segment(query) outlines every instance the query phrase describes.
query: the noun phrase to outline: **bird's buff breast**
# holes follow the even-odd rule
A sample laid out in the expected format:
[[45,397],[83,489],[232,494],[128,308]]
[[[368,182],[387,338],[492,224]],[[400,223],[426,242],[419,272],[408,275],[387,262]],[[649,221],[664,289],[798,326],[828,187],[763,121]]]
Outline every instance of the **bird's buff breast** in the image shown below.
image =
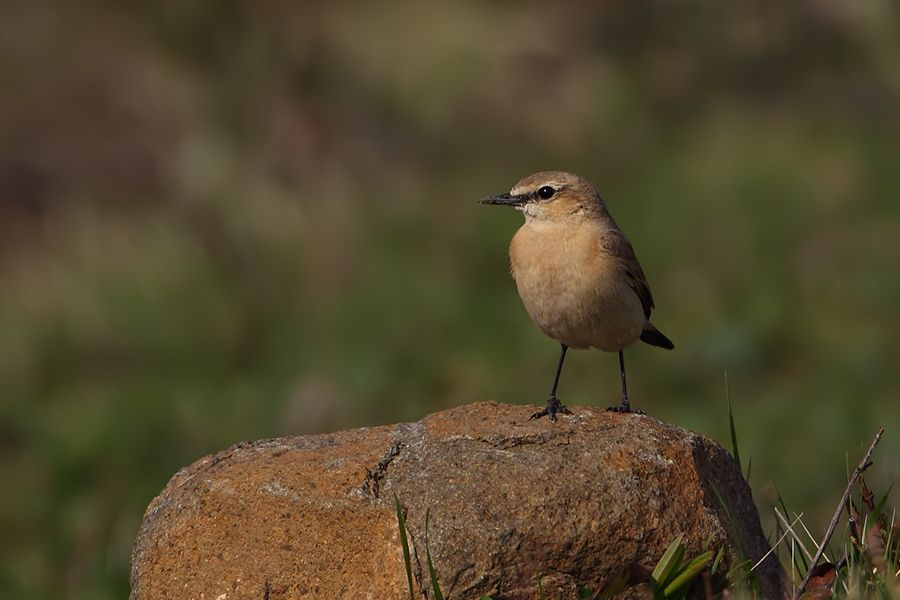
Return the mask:
[[544,334],[572,348],[596,348],[607,351],[617,351],[636,343],[646,322],[640,300],[621,272],[617,259],[604,255],[601,249],[602,233],[586,227],[561,231],[551,226],[534,227],[526,224],[515,234],[510,247],[511,271],[526,310],[532,320]]

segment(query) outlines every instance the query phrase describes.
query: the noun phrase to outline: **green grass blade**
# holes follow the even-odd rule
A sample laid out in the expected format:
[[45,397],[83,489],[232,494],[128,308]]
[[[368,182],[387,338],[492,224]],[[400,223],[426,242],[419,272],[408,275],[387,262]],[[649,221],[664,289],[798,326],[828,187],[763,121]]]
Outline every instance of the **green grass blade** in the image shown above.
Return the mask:
[[683,569],[677,575],[665,588],[663,594],[666,599],[672,597],[692,582],[707,566],[713,558],[713,551],[707,551],[694,559]]
[[748,587],[748,589],[756,594],[749,597],[761,597],[762,592],[760,584],[754,572],[751,570],[753,562],[749,559],[737,563],[732,567],[726,575],[726,579],[730,582],[732,588],[737,589],[737,585],[743,585]]
[[[717,487],[714,483],[710,482],[710,486],[723,509],[728,522],[728,531],[738,531],[735,521],[727,504]],[[739,536],[732,540],[740,554],[740,558],[744,560],[748,559],[748,554]]]
[[651,574],[651,578],[657,590],[662,590],[666,585],[674,574],[676,569],[680,564],[684,551],[684,546],[682,542],[683,535],[679,534],[666,550]]
[[[725,513],[728,523],[727,531],[738,531],[735,521],[728,506],[724,501],[723,497],[715,484],[710,482],[711,488],[723,509]],[[752,561],[748,557],[748,553],[739,535],[732,537],[729,534],[729,538],[737,551],[741,561],[738,565],[752,565]],[[737,579],[746,580],[752,590],[761,593],[760,586],[755,574],[748,569],[745,569],[742,576]],[[733,574],[738,572],[736,567],[731,570],[728,575],[729,580],[734,580]]]
[[878,502],[875,507],[871,514],[871,518],[877,520],[880,516],[884,508],[886,502],[892,490],[894,484],[892,482],[885,493]]
[[723,545],[719,550],[712,564],[711,569],[711,573],[714,574],[717,572],[717,569],[721,561],[724,556],[725,546]]
[[730,400],[727,372],[726,370],[724,374],[725,382],[725,392],[729,413],[729,422],[733,456],[738,467],[739,472],[743,473],[743,469],[739,452],[738,442],[732,407]]
[[430,555],[429,542],[429,531],[430,509],[426,511],[425,534],[425,539],[426,559],[434,597],[434,600],[444,600],[438,581],[435,569]]
[[402,506],[396,494],[394,495],[397,518],[399,527],[404,561],[409,589],[409,596],[410,600],[414,600],[414,596],[413,579],[411,567],[411,558],[406,530],[405,518],[403,514]]

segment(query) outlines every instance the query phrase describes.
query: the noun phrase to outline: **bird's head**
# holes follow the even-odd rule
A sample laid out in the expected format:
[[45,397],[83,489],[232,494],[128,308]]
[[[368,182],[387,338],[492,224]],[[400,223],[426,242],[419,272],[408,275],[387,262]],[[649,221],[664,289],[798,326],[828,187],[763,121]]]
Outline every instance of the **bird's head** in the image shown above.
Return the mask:
[[584,216],[598,216],[608,214],[600,196],[589,182],[578,176],[570,173],[557,171],[538,172],[517,182],[508,193],[488,197],[479,201],[483,204],[508,205],[524,213],[526,220],[549,221]]

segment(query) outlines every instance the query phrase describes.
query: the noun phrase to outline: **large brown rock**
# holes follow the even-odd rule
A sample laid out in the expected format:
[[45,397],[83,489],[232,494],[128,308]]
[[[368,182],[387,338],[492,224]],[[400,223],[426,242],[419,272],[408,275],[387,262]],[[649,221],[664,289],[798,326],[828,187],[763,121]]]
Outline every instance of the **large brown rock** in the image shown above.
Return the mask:
[[[711,439],[640,415],[621,415],[583,407],[556,423],[528,420],[532,407],[477,403],[434,414],[417,423],[245,443],[205,458],[178,472],[147,509],[132,555],[132,600],[167,598],[225,600],[244,599],[344,598],[401,599],[409,597],[394,504],[395,493],[406,508],[418,598],[429,597],[423,524],[430,509],[430,551],[445,594],[463,600],[489,594],[496,599],[536,598],[539,580],[547,598],[575,598],[576,585],[594,587],[621,567],[638,563],[653,567],[674,537],[683,533],[689,555],[726,544],[732,563],[743,556],[756,562],[767,550],[750,490],[730,456]],[[767,597],[781,597],[780,569],[771,556],[755,572]]]

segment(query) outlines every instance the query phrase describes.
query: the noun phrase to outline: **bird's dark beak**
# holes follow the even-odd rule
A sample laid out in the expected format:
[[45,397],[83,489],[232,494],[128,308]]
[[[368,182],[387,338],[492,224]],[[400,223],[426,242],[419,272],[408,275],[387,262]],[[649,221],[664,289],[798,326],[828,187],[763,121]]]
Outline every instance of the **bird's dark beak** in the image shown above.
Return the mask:
[[524,195],[512,195],[507,193],[505,194],[497,195],[484,198],[479,201],[480,204],[507,205],[508,206],[520,206],[526,203],[528,199],[528,197]]

